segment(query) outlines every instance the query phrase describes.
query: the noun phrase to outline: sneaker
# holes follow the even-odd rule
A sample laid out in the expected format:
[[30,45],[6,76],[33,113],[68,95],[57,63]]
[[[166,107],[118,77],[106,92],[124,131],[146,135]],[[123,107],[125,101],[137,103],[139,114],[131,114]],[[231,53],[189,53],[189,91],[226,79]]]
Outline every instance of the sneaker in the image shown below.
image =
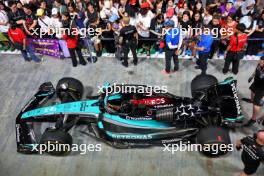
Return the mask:
[[241,100],[248,103],[253,103],[253,101],[251,99],[247,98],[242,98]]
[[171,72],[174,73],[178,71],[178,69],[175,69]]
[[223,72],[224,75],[227,75],[228,72]]
[[198,69],[202,69],[197,65],[193,68]]
[[43,62],[44,61],[43,56],[42,54],[39,58],[41,60],[38,61],[36,61],[34,62],[39,64]]
[[30,58],[24,60],[27,62],[31,62],[32,59]]
[[165,71],[167,70],[162,70],[161,73],[166,74],[170,74],[170,72]]
[[249,127],[255,124],[256,122],[256,120],[251,119],[243,126],[248,127]]
[[128,63],[121,62],[123,63],[121,63],[124,67],[128,67]]
[[84,65],[88,64],[84,61],[79,63],[82,65]]
[[97,57],[101,57],[102,55],[102,51],[97,51],[96,54]]

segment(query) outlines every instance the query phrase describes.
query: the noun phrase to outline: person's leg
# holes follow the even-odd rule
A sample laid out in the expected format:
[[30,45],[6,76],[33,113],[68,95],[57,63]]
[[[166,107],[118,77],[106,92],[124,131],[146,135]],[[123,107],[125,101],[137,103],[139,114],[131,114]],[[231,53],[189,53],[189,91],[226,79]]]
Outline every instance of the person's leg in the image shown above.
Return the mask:
[[35,55],[34,51],[31,45],[29,43],[26,47],[26,52],[28,52],[30,56],[31,59],[36,62],[41,62],[41,59]]
[[234,54],[233,53],[233,52],[228,51],[226,55],[224,66],[223,71],[224,74],[226,74],[229,70],[230,65],[233,59]]
[[75,49],[69,48],[69,50],[72,62],[73,67],[76,67],[77,65],[77,61],[75,51]]
[[214,55],[218,49],[219,45],[219,40],[214,40],[211,47],[210,55],[209,59],[212,59]]
[[255,93],[252,91],[251,92],[251,102],[255,101],[254,100]]
[[260,106],[256,105],[253,105],[253,113],[251,119],[255,121],[256,121],[256,119],[258,115],[260,112]]
[[237,75],[236,74],[238,73],[240,60],[236,58],[235,57],[232,61],[232,70],[233,74]]
[[133,42],[130,44],[130,48],[133,56],[133,61],[134,65],[137,65],[138,60],[136,51],[137,45],[136,47],[136,42]]
[[[254,49],[252,48],[256,47],[254,45],[255,41],[251,40],[248,40],[248,42],[246,43],[248,43],[246,51],[246,55],[254,55],[253,52]],[[249,38],[251,39],[251,37]]]
[[151,43],[150,38],[146,38],[147,41],[145,42],[146,44],[146,48],[147,58],[149,59],[151,55],[150,50],[151,50],[152,42]]
[[128,60],[129,46],[128,45],[124,45],[123,48],[124,56],[122,64],[123,66],[128,67]]
[[201,70],[202,70],[201,74],[206,74],[207,68],[208,63],[207,65],[207,63],[208,57],[204,57],[201,63],[202,63],[201,66],[202,64]]
[[29,58],[27,53],[26,50],[21,50],[21,53],[25,61],[29,61],[28,62],[32,60]]
[[177,51],[175,49],[173,52],[173,57],[174,67],[174,71],[178,71],[179,69],[179,63],[178,54],[177,56],[175,52]]
[[207,66],[207,62],[209,55],[209,53],[203,53],[199,55],[199,61],[200,59],[199,66],[202,71],[201,74],[206,74]]
[[255,94],[253,98],[253,112],[251,118],[245,125],[247,127],[253,125],[256,121],[259,114],[261,110],[261,106],[263,106],[264,104],[264,98],[262,94],[257,92],[255,92]]
[[168,49],[166,49],[165,52],[165,70],[168,74],[170,72],[171,64],[172,50]]
[[242,52],[238,52],[234,58],[232,64],[232,71],[235,75],[236,74],[239,72],[239,68],[240,60],[243,59],[244,55],[244,53]]
[[83,56],[80,48],[78,47],[77,46],[76,50],[79,60],[80,64],[82,65],[86,65],[86,62]]
[[261,163],[257,164],[245,164],[245,162],[243,162],[244,164],[245,165],[243,170],[240,174],[240,176],[247,176],[255,174],[260,164]]
[[196,68],[198,68],[198,66],[200,70],[201,56],[200,58],[201,53],[200,55],[199,53],[198,58],[196,62],[197,66]]

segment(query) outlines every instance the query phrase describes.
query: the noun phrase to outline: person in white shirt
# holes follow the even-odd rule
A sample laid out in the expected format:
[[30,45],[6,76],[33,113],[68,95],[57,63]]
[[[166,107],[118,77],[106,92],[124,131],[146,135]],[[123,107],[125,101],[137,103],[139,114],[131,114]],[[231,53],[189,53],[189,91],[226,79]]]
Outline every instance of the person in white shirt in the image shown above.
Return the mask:
[[148,40],[150,36],[150,32],[149,30],[152,18],[154,18],[155,17],[153,13],[149,10],[149,5],[146,5],[149,3],[143,3],[142,2],[140,11],[136,19],[136,28],[139,35],[139,43],[138,46],[142,49],[138,52],[141,52],[146,51],[147,53],[147,58],[150,58],[150,46],[153,42],[149,40]]
[[1,1],[0,3],[0,32],[7,33],[8,29],[9,29],[8,18],[6,11],[4,10],[5,6]]
[[51,30],[54,30],[50,32],[53,33],[54,33],[56,38],[59,39],[63,38],[62,37],[62,22],[60,21],[58,9],[57,8],[53,8],[52,10],[51,25]]
[[45,12],[42,8],[38,9],[36,15],[38,18],[38,25],[40,26],[40,30],[39,33],[40,38],[51,38],[50,32],[51,32],[50,30],[51,26],[51,20],[47,15],[46,17]]
[[118,14],[118,10],[114,7],[112,6],[112,2],[108,0],[106,0],[105,2],[104,0],[104,5],[101,11],[100,12],[100,16],[104,21],[104,19],[108,19],[114,14],[118,16],[119,16]]
[[205,8],[204,13],[203,20],[203,24],[208,25],[211,21],[213,18],[211,14],[209,12],[209,7],[207,8]]

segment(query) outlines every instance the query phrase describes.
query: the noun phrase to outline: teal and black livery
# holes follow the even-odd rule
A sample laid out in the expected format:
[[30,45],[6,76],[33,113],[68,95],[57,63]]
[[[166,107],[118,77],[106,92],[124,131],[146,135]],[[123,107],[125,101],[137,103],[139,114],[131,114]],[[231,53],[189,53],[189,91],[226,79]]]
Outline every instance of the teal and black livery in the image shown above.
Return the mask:
[[83,88],[81,83],[75,79],[71,78],[64,78],[58,82],[56,90],[50,82],[42,84],[38,91],[24,107],[16,118],[16,129],[17,151],[23,153],[38,153],[31,150],[44,141],[42,139],[72,143],[70,132],[75,126],[83,125],[87,126],[87,134],[107,143],[112,146],[120,148],[126,148],[169,144],[181,141],[190,141],[194,142],[209,141],[219,144],[229,142],[229,138],[224,129],[242,122],[244,118],[239,100],[236,86],[236,82],[233,78],[229,78],[222,82],[207,83],[202,87],[204,80],[199,82],[199,88],[192,88],[192,97],[184,97],[178,96],[168,93],[162,93],[150,92],[146,93],[137,91],[143,85],[126,85],[126,87],[133,86],[135,92],[127,92],[109,93],[103,92],[111,86],[103,87],[101,95],[89,96],[84,100],[82,92]]

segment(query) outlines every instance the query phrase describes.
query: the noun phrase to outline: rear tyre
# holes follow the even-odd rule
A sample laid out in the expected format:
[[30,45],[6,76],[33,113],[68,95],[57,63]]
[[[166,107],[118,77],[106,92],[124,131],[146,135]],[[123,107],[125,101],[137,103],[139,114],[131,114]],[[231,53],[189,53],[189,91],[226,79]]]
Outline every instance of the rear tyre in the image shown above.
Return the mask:
[[46,150],[43,151],[51,155],[64,155],[68,153],[70,153],[72,144],[72,138],[70,134],[61,130],[55,129],[50,129],[48,128],[43,134],[39,143],[45,146],[46,146]]
[[196,140],[197,144],[200,144],[202,147],[201,153],[208,157],[217,157],[222,156],[233,150],[233,146],[232,146],[228,130],[221,127],[210,126],[202,129],[201,129],[197,135]]
[[195,97],[197,94],[198,93],[204,92],[204,90],[212,86],[213,85],[218,84],[218,82],[217,78],[212,75],[205,75],[201,74],[197,76],[192,80],[191,85],[191,89],[192,97]]
[[70,78],[66,77],[67,78],[63,78],[60,80],[59,81],[56,87],[56,90],[58,98],[60,99],[62,103],[71,102],[81,100],[83,95],[84,89],[84,87],[82,83],[78,80],[74,78]]

